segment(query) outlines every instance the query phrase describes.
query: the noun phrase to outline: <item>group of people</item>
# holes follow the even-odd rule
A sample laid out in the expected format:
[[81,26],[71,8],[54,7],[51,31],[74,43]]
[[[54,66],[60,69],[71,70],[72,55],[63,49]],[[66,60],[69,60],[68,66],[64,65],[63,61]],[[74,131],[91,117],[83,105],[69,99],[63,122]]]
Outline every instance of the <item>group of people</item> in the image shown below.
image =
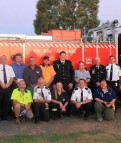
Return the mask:
[[15,62],[11,65],[7,65],[7,59],[6,55],[1,56],[0,73],[0,121],[3,120],[11,121],[11,115],[13,115],[16,121],[16,124],[21,124],[21,118],[25,117],[29,119],[34,118],[35,123],[39,123],[40,119],[47,121],[51,118],[61,118],[64,114],[69,116],[73,115],[81,117],[85,116],[83,117],[87,120],[90,114],[94,109],[98,121],[102,121],[103,118],[109,121],[114,118],[114,113],[116,109],[116,101],[118,97],[118,89],[120,86],[120,82],[121,70],[119,66],[115,64],[115,57],[110,55],[109,60],[109,65],[105,66],[101,65],[100,57],[95,57],[95,65],[91,66],[89,71],[86,69],[83,61],[79,62],[78,69],[74,71],[71,61],[66,59],[66,55],[65,51],[61,51],[59,59],[53,62],[53,65],[50,65],[49,59],[48,55],[43,57],[43,63],[40,67],[36,65],[36,60],[33,56],[29,58],[29,66],[26,66],[22,61],[22,55],[18,53],[12,57]]

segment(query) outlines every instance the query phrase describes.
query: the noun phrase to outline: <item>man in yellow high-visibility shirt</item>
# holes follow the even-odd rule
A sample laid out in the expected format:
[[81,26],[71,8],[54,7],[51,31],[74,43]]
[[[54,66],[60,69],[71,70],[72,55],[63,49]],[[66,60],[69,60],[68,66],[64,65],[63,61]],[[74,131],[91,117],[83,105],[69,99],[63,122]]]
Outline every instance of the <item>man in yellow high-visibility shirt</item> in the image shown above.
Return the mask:
[[33,102],[32,97],[32,96],[29,90],[26,89],[26,85],[24,80],[21,80],[18,84],[18,88],[14,89],[13,93],[12,94],[11,99],[13,100],[13,104],[16,120],[16,124],[19,125],[21,124],[20,118],[18,117],[23,116],[24,116],[30,119],[34,116],[33,115],[31,108],[31,103]]

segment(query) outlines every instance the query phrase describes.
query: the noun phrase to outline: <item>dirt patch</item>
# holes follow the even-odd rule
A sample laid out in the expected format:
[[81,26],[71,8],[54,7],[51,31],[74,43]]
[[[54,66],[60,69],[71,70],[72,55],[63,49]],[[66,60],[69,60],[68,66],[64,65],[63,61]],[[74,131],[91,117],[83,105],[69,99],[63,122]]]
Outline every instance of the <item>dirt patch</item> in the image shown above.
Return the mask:
[[9,121],[4,121],[0,122],[0,137],[6,136],[10,136],[22,134],[31,135],[49,134],[65,134],[77,132],[84,131],[99,130],[103,132],[103,131],[109,134],[112,134],[121,135],[121,106],[119,106],[117,111],[115,115],[115,119],[114,120],[109,122],[104,120],[101,122],[97,122],[95,116],[96,115],[91,115],[90,119],[85,121],[86,120],[75,117],[63,117],[63,119],[61,119],[54,121],[53,120],[48,122],[40,122],[40,124],[34,124],[34,122],[32,121],[25,121],[22,126],[17,126],[14,121],[8,122]]

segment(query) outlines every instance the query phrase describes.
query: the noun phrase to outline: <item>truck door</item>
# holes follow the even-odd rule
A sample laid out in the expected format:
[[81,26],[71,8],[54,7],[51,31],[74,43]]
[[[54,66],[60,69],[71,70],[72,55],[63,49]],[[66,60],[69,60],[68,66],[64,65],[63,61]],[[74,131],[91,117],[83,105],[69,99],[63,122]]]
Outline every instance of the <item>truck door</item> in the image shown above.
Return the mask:
[[121,67],[121,34],[119,34],[118,37],[118,63]]

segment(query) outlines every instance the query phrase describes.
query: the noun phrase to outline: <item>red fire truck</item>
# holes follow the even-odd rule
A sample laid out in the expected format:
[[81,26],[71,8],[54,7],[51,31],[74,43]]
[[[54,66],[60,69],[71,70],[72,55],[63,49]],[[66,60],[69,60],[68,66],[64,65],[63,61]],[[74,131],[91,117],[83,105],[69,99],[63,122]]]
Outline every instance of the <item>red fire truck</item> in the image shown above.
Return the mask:
[[[74,68],[77,68],[79,60],[80,61],[84,61],[87,68],[88,68],[93,64],[94,60],[95,57],[99,56],[101,59],[101,63],[105,65],[108,64],[108,60],[110,55],[114,55],[116,58],[116,62],[120,64],[121,64],[121,30],[120,26],[114,29],[116,30],[117,28],[117,31],[113,33],[111,28],[109,28],[113,25],[108,26],[110,25],[107,23],[99,27],[89,30],[88,35],[81,37],[81,32],[78,30],[52,30],[47,33],[43,33],[42,35],[38,36],[23,35],[9,34],[0,34],[0,56],[4,54],[5,55],[7,55],[9,64],[12,63],[11,56],[17,53],[22,53],[23,55],[23,59],[26,64],[28,64],[28,60],[30,56],[34,56],[36,58],[37,64],[38,65],[42,64],[42,60],[43,56],[47,55],[50,57],[50,61],[52,64],[53,60],[57,59],[59,55],[58,53],[63,50],[67,53],[67,59],[71,60],[74,66]],[[111,33],[113,38],[115,39],[111,38],[113,39],[110,38]]]

